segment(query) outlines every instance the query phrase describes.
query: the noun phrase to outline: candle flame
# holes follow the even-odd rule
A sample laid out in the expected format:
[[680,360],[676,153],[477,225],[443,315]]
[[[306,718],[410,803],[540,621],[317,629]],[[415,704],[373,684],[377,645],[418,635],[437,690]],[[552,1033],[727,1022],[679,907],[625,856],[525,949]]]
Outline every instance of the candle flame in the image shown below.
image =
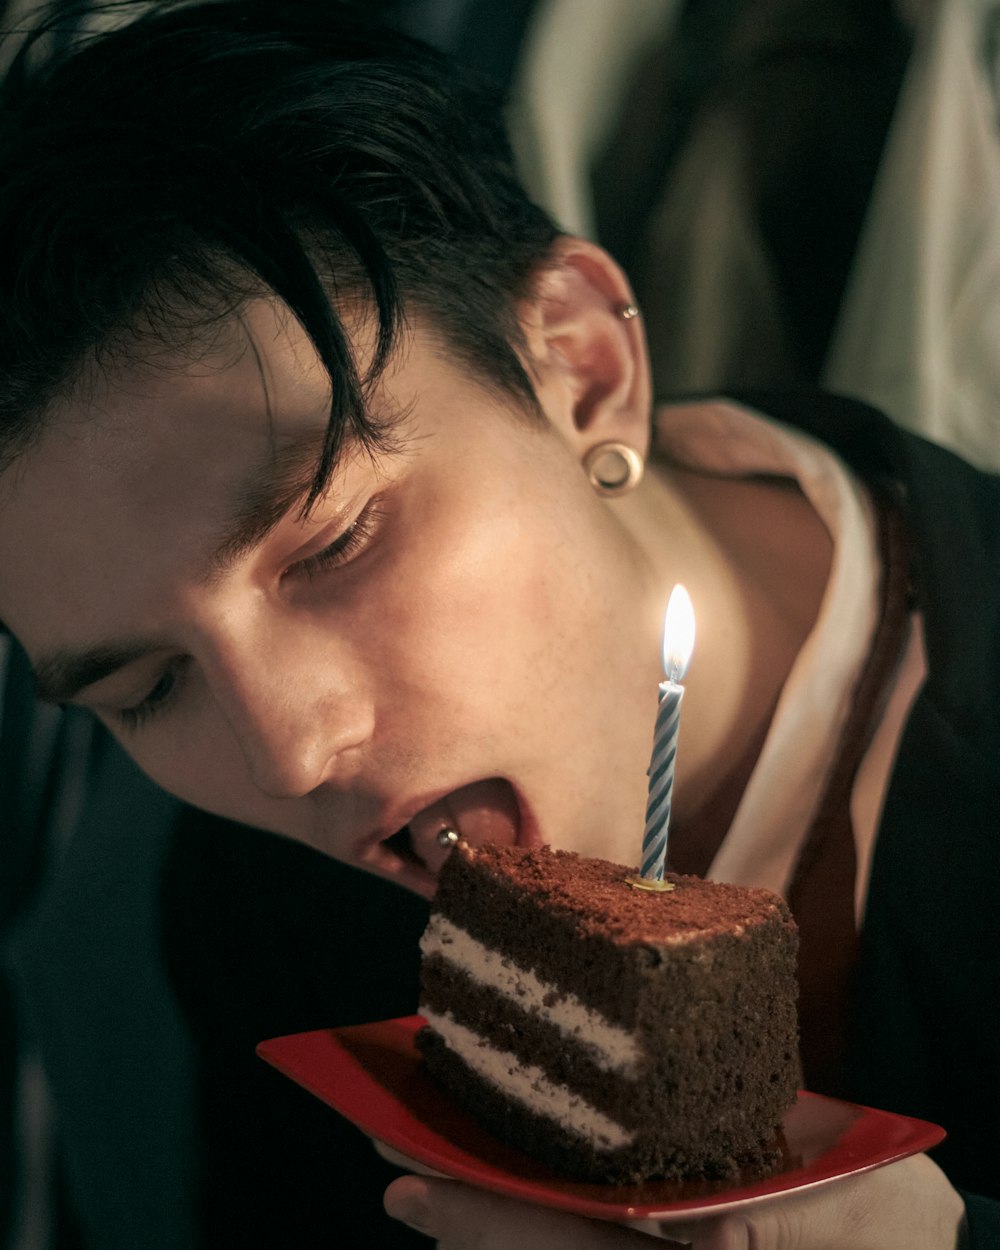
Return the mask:
[[687,672],[695,642],[695,618],[690,596],[683,585],[676,584],[671,594],[665,615],[663,638],[663,669],[668,680],[678,684]]

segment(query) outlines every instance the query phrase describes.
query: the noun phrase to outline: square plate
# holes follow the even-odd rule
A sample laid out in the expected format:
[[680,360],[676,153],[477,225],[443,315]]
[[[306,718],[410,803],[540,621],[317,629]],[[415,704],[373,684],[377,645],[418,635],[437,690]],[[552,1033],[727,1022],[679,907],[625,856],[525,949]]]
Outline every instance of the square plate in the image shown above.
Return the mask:
[[598,1185],[569,1180],[498,1140],[455,1104],[428,1076],[413,1042],[423,1018],[414,1016],[363,1025],[301,1033],[259,1043],[258,1055],[340,1113],[367,1134],[420,1163],[450,1177],[518,1199],[607,1220],[672,1219],[720,1213],[751,1203],[825,1184],[923,1151],[944,1139],[944,1129],[927,1122],[802,1091],[783,1119],[784,1161],[779,1170],[767,1176],[723,1181],[653,1181],[631,1186]]

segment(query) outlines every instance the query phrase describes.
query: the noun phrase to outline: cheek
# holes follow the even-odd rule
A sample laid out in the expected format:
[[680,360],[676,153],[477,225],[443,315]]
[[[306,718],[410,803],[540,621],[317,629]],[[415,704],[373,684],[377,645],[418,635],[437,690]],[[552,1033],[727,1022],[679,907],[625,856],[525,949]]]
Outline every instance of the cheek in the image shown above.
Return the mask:
[[447,513],[442,508],[406,548],[407,555],[385,571],[373,600],[380,610],[369,625],[369,634],[382,634],[385,649],[393,653],[392,670],[433,704],[446,695],[456,709],[480,708],[499,718],[508,708],[523,712],[562,682],[581,646],[601,646],[594,614],[600,615],[599,580],[587,549],[573,539],[582,524],[573,508],[551,509],[544,498],[495,501],[482,497],[459,497]]
[[247,770],[235,740],[222,720],[200,705],[196,713],[181,714],[174,720],[168,717],[162,724],[153,723],[135,734],[120,734],[113,725],[107,726],[126,752],[152,781],[175,797],[192,805],[228,818],[254,824],[254,812],[247,806],[249,794]]

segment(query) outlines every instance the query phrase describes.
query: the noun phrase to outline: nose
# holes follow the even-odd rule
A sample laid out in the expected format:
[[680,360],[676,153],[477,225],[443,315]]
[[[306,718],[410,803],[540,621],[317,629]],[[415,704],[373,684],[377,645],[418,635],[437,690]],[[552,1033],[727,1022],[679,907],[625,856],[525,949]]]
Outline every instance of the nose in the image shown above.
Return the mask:
[[217,657],[210,680],[215,699],[243,757],[254,786],[268,798],[301,798],[325,783],[343,784],[358,766],[363,746],[371,736],[374,720],[372,701],[358,666],[333,640],[325,639],[319,648],[311,641],[284,636],[272,646],[257,640],[229,646]]

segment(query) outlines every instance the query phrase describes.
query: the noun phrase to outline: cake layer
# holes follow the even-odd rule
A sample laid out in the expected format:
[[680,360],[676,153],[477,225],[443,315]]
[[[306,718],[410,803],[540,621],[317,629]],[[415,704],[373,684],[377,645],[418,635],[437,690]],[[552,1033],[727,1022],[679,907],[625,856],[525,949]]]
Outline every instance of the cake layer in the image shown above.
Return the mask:
[[560,1173],[584,1181],[607,1183],[637,1183],[649,1177],[677,1178],[734,1179],[742,1175],[757,1176],[774,1170],[782,1160],[780,1130],[777,1125],[736,1130],[711,1129],[688,1148],[679,1145],[670,1134],[637,1135],[620,1145],[609,1145],[557,1122],[550,1114],[541,1114],[525,1102],[505,1096],[494,1081],[474,1070],[458,1051],[447,1045],[441,1035],[429,1028],[418,1034],[418,1045],[435,1077],[480,1123],[515,1148],[548,1165]]
[[[718,1128],[752,1115],[772,1126],[795,1092],[786,1076],[790,1059],[787,1011],[761,1011],[760,991],[748,978],[736,984],[726,1002],[670,1003],[668,1016],[659,1018],[651,1031],[631,1037],[638,1058],[627,1065],[613,1068],[585,1034],[576,1037],[548,1018],[543,1001],[526,1002],[487,983],[477,982],[470,973],[436,952],[423,962],[420,1011],[427,1017],[447,1014],[458,1024],[478,1034],[486,1028],[492,1045],[537,1068],[552,1084],[569,1086],[579,1096],[626,1127],[641,1129],[648,1123],[651,1096],[662,1113],[672,1116],[675,1134],[682,1143],[702,1132],[707,1115]],[[494,1078],[503,1085],[502,1069]]]
[[[522,1008],[514,999],[497,993],[493,988],[476,983],[467,973],[437,956],[424,963],[420,1012],[429,1020],[443,1014],[477,1035],[486,1027],[491,1045],[511,1055],[517,1062],[534,1067],[551,1085],[568,1087],[598,1110],[618,1119],[624,1126],[642,1124],[641,1115],[637,1120],[631,1107],[639,1066],[631,1064],[627,1071],[613,1070],[601,1063],[599,1052],[584,1039],[570,1037],[547,1019],[543,1011]],[[502,1071],[495,1078],[502,1084]]]
[[565,1085],[551,1081],[539,1066],[523,1061],[510,1051],[495,1048],[481,1035],[456,1021],[450,1013],[439,1014],[425,1007],[423,1013],[428,1025],[457,1057],[489,1086],[502,1089],[505,1095],[540,1117],[549,1120],[598,1151],[605,1152],[615,1150],[630,1143],[636,1134],[599,1111]]
[[472,937],[466,930],[440,914],[431,917],[420,944],[425,960],[441,959],[463,971],[475,984],[489,988],[513,1002],[524,1012],[544,1012],[547,1021],[567,1039],[586,1047],[599,1069],[632,1075],[636,1072],[642,1050],[633,1032],[609,1021],[598,1012],[588,1007],[572,992],[560,989],[554,982],[541,980],[531,969],[520,965]]

